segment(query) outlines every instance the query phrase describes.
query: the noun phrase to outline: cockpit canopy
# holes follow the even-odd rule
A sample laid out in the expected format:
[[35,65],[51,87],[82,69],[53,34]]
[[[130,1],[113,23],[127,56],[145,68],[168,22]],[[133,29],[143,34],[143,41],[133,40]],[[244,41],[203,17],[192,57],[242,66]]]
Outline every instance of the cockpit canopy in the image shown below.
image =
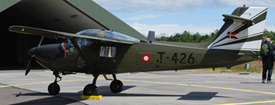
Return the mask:
[[[81,31],[76,33],[76,34],[81,35],[96,37],[112,39],[119,40],[133,41],[137,41],[138,42],[139,40],[135,38],[119,33],[111,31],[98,29],[88,29]],[[63,43],[62,46],[64,50],[66,50],[67,53],[70,53],[76,51],[76,48],[75,47],[69,39],[68,38],[68,42],[67,43]],[[91,41],[87,39],[78,38],[76,41],[76,42],[80,48],[83,48],[93,43],[91,42],[93,41]],[[103,49],[105,48],[100,48]]]
[[112,39],[119,40],[134,41],[139,41],[139,40],[130,36],[125,35],[120,33],[107,30],[95,29],[88,29],[81,31],[76,33],[76,34],[88,36],[98,37]]

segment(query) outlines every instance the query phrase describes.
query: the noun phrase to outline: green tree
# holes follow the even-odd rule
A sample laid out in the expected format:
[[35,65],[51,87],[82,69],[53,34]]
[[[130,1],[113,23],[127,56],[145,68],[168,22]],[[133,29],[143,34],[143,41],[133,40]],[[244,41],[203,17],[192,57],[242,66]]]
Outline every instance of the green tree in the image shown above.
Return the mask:
[[[214,38],[219,31],[218,29],[214,30],[209,36],[208,34],[204,35],[199,34],[198,32],[194,34],[190,34],[190,32],[186,31],[182,32],[184,33],[179,33],[173,36],[172,34],[170,37],[161,36],[163,37],[160,38],[156,38],[157,41],[165,41],[180,42],[197,43],[204,43],[209,41]],[[275,45],[275,33],[273,31],[269,31],[265,29],[263,33],[263,37],[269,37],[274,43]]]
[[218,30],[214,30],[216,31],[211,33],[211,35],[202,35],[198,33],[198,32],[194,34],[190,34],[190,32],[186,31],[184,31],[184,32],[180,34],[181,33],[178,33],[175,35],[174,36],[172,35],[169,37],[162,36],[161,38],[156,38],[156,41],[164,41],[179,42],[197,43],[202,43],[210,41],[215,35],[215,33],[217,33]]

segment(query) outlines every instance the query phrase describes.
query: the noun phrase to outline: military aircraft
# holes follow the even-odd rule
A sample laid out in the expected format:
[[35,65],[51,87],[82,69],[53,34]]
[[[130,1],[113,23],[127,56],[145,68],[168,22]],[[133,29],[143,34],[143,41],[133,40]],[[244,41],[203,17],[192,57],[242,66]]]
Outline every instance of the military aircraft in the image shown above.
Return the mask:
[[[261,45],[267,11],[267,7],[237,7],[231,15],[227,14],[223,14],[224,18],[224,24],[220,29],[216,36],[209,42],[205,43],[190,43],[154,41],[154,37],[148,37],[148,40],[134,38],[130,36],[115,32],[111,30],[95,29],[87,29],[74,34],[70,33],[24,26],[13,25],[9,27],[9,31],[23,34],[36,35],[42,36],[41,40],[38,46],[31,49],[28,52],[31,58],[27,66],[25,76],[30,72],[32,62],[36,61],[42,66],[53,71],[56,80],[48,86],[48,90],[51,95],[55,95],[59,93],[60,87],[57,82],[61,80],[60,74],[67,75],[65,74],[81,73],[92,74],[94,77],[92,83],[85,86],[83,93],[86,95],[93,95],[97,94],[96,83],[98,76],[102,73],[106,78],[106,74],[112,74],[113,80],[111,83],[110,88],[112,92],[117,93],[121,92],[123,88],[123,83],[115,77],[117,73],[138,72],[169,70],[176,70],[200,68],[208,68],[225,67],[229,68],[235,65],[254,60],[259,58],[259,53]],[[62,43],[57,44],[41,45],[44,37],[60,40]],[[150,36],[154,36],[154,32],[150,32]]]

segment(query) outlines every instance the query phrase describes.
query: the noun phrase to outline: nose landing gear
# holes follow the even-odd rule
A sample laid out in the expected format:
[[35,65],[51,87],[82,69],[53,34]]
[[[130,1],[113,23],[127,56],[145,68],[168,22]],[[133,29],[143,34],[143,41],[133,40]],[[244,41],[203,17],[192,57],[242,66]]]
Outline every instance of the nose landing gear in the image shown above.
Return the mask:
[[[58,71],[54,71],[53,73],[55,76],[55,81],[48,86],[48,90],[49,94],[53,95],[57,95],[60,91],[60,86],[56,83],[62,80],[62,78],[63,77],[59,76],[59,72]],[[59,78],[59,80],[56,79]]]

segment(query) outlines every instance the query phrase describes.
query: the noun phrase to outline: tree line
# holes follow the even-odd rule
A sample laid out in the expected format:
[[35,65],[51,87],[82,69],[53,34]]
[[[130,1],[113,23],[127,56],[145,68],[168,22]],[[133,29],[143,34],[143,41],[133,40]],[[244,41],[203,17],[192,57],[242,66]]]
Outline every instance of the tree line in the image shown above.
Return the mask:
[[[210,41],[214,36],[215,38],[215,36],[218,31],[218,29],[213,32],[212,32],[208,35],[209,34],[202,35],[197,32],[198,33],[193,34],[189,33],[191,32],[185,31],[182,33],[178,33],[173,36],[172,34],[170,37],[163,36],[159,38],[156,38],[156,41],[162,41],[179,42],[196,43],[204,43]],[[263,35],[265,37],[269,37],[275,44],[275,33],[273,31],[269,31],[265,29]]]
[[269,31],[265,29],[264,33],[263,34],[263,35],[266,39],[267,37],[270,38],[274,45],[275,41],[275,32],[271,31]]

